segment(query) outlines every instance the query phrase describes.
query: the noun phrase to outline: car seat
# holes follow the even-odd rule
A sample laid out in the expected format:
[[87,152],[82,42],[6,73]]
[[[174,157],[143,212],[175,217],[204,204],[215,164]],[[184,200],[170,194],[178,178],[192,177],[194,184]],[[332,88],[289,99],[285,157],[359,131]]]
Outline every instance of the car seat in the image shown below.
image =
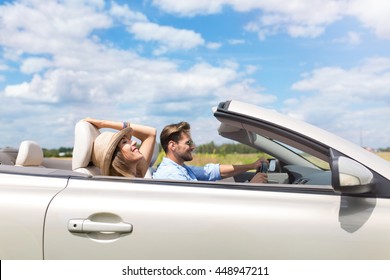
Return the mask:
[[101,171],[98,167],[93,165],[92,161],[92,157],[93,145],[95,138],[101,133],[98,129],[90,123],[85,121],[79,121],[75,127],[75,138],[73,150],[72,163],[72,170],[78,172],[84,173],[92,176],[97,175],[101,175]]
[[152,175],[154,172],[153,166],[157,159],[159,154],[159,145],[156,141],[153,153],[149,167],[144,177],[145,178],[152,178]]
[[21,142],[16,159],[15,164],[17,166],[31,166],[42,167],[42,163],[44,158],[43,151],[39,144],[33,141],[27,140]]

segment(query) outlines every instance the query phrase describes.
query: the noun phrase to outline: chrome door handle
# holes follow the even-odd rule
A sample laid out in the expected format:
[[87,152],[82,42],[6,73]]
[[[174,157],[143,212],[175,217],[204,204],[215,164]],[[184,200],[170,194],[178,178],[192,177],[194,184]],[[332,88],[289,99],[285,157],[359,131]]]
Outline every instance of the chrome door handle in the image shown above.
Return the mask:
[[122,222],[116,223],[100,222],[96,222],[86,219],[71,219],[68,223],[68,231],[75,233],[90,233],[94,232],[109,233],[128,233],[132,232],[133,228],[132,224]]

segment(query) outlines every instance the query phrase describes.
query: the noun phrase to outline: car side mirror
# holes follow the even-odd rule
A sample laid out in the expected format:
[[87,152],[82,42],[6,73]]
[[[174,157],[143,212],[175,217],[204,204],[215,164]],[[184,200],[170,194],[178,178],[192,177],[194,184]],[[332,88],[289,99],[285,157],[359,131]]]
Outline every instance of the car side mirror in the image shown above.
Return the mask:
[[280,169],[280,164],[278,160],[274,158],[270,158],[272,159],[268,159],[268,164],[269,162],[268,168],[268,172],[280,172],[281,168]]
[[373,190],[374,186],[374,182],[373,180],[374,176],[372,172],[367,168],[361,164],[351,159],[344,156],[333,157],[332,164],[332,184],[335,190],[345,194],[356,194],[367,193]]

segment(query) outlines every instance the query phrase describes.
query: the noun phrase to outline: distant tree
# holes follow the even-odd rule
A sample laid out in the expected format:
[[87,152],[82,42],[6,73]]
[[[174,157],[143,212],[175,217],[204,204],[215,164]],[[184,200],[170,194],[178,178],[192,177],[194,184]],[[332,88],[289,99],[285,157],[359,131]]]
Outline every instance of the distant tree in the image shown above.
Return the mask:
[[215,145],[214,141],[209,143],[197,146],[196,151],[196,153],[205,154],[230,154],[234,153],[245,154],[256,153],[259,152],[255,149],[246,145],[238,143],[232,144],[227,144]]
[[59,154],[57,149],[47,149],[43,148],[44,157],[59,157]]
[[72,157],[73,148],[67,147],[61,147],[58,149],[47,149],[43,148],[44,157]]
[[212,142],[205,144],[204,144],[197,146],[196,151],[197,153],[208,154],[213,154],[217,152],[216,150],[217,148],[214,142],[212,140]]

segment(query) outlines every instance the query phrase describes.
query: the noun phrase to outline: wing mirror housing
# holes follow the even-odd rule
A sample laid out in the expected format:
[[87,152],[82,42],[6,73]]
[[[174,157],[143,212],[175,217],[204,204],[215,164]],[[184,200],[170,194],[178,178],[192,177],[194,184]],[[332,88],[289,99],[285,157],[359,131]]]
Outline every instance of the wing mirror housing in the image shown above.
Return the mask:
[[332,157],[332,185],[335,190],[345,194],[358,194],[367,193],[371,192],[374,188],[374,176],[372,172],[366,167],[356,161],[344,156],[339,156],[335,157]]
[[268,172],[281,172],[281,167],[278,159],[273,158],[269,158],[271,159],[268,159]]

